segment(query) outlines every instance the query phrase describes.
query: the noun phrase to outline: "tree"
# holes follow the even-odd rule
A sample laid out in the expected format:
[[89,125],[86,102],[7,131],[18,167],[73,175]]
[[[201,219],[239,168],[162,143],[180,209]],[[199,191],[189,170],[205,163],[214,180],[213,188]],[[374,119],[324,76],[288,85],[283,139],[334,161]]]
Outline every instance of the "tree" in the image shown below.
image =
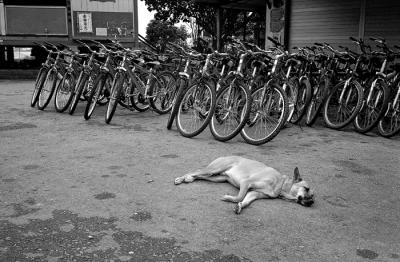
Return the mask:
[[[190,27],[195,30],[196,36],[192,35],[192,38],[195,42],[202,30],[210,34],[215,42],[216,39],[216,21],[217,7],[215,6],[202,3],[198,3],[192,0],[182,0],[178,1],[174,0],[144,0],[150,11],[156,11],[155,18],[164,21],[174,24],[180,22],[184,22],[189,23]],[[222,40],[229,36],[236,36],[245,35],[247,40],[257,40],[256,33],[258,34],[261,20],[265,18],[265,10],[259,10],[259,13],[247,12],[237,9],[223,9],[221,21],[222,29]],[[195,23],[199,28],[194,27],[193,20]]]
[[148,23],[146,30],[146,38],[150,43],[159,44],[165,43],[166,41],[173,42],[177,43],[181,45],[185,45],[188,37],[188,33],[183,25],[179,27],[172,25],[168,22],[154,19]]
[[215,34],[215,22],[216,8],[210,5],[198,3],[191,0],[144,0],[148,7],[149,11],[156,11],[155,19],[165,21],[170,23],[175,24],[179,22],[185,22],[190,23],[192,17],[194,18],[198,26],[203,30],[213,35]]

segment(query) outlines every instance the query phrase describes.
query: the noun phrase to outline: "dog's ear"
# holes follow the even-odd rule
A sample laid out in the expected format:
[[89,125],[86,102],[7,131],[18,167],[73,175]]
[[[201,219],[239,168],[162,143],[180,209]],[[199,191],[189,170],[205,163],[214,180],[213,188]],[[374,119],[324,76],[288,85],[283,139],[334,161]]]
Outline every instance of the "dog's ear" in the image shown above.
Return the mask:
[[293,181],[294,183],[302,181],[302,177],[301,179],[300,173],[298,168],[297,166],[294,170],[294,174]]

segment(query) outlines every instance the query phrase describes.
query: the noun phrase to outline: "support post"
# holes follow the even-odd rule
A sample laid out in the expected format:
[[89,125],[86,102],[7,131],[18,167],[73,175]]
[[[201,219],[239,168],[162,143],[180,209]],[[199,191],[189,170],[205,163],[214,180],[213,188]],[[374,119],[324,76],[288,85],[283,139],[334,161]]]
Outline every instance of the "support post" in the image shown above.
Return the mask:
[[219,51],[221,51],[222,47],[221,35],[222,35],[221,25],[222,23],[222,8],[220,7],[217,8],[216,19],[216,49]]
[[5,13],[3,0],[0,0],[0,35],[4,35],[6,34],[5,19]]
[[359,28],[358,37],[361,39],[363,39],[365,35],[365,23],[366,5],[366,0],[361,0],[360,15],[359,24]]
[[268,4],[266,4],[266,19],[265,24],[266,22],[265,31],[265,48],[266,50],[271,47],[272,47],[272,42],[271,44],[267,38],[269,36],[271,36],[270,24],[271,24],[271,11],[268,7]]
[[134,47],[138,47],[138,13],[138,4],[137,0],[133,0],[133,34],[133,42]]
[[14,50],[13,46],[7,46],[6,50],[7,58],[7,64],[10,65],[14,63]]

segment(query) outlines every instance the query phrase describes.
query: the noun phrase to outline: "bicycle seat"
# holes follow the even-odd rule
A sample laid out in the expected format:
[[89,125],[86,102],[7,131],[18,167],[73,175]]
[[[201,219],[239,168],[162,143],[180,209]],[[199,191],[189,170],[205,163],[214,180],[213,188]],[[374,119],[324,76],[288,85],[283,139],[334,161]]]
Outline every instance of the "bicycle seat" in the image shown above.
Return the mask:
[[147,64],[145,65],[152,67],[160,66],[161,65],[159,61],[150,61],[145,63]]

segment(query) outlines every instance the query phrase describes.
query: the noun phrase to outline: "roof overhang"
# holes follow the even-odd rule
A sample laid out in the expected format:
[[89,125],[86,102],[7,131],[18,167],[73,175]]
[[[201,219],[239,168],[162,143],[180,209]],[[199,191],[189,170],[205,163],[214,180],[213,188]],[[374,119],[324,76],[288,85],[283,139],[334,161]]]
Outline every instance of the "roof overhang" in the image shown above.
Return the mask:
[[226,9],[231,9],[252,10],[261,10],[259,9],[265,10],[267,0],[195,0],[195,2],[209,4],[215,5]]

